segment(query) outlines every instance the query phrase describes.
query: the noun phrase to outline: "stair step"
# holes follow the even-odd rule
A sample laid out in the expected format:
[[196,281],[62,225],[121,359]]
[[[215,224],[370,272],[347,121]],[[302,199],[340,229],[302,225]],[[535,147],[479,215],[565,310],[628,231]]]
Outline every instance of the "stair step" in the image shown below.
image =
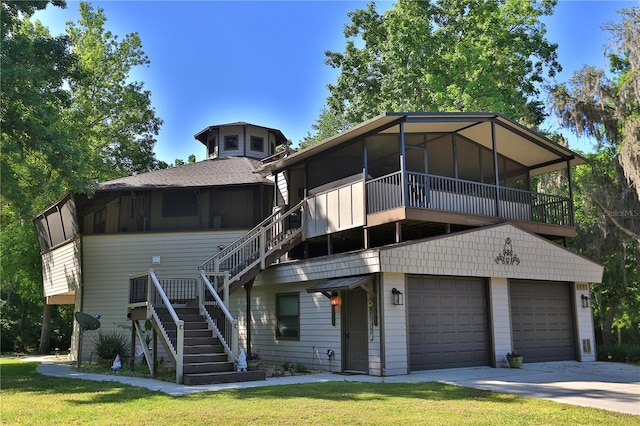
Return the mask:
[[234,363],[230,361],[223,361],[221,362],[203,362],[187,363],[183,364],[183,368],[184,374],[206,373],[221,372],[229,372],[233,371],[234,367]]
[[203,345],[198,345],[184,346],[184,354],[215,353],[223,353],[225,348],[220,344],[215,345],[213,344],[207,344]]
[[253,370],[255,371],[238,372],[234,371],[217,373],[207,373],[185,374],[183,376],[183,383],[186,385],[200,385],[204,384],[227,383],[251,381],[266,380],[266,371],[262,370]]
[[[189,338],[204,337],[214,338],[213,336],[213,332],[211,330],[205,329],[185,329],[184,336]],[[216,340],[218,338],[216,337],[215,337]]]
[[184,346],[208,345],[219,345],[219,341],[211,336],[209,335],[210,336],[200,337],[193,337],[189,336],[189,337],[185,336],[184,341]]
[[206,363],[207,362],[223,362],[228,360],[227,353],[201,353],[199,354],[185,354],[183,358],[185,364],[189,363],[190,364],[200,362]]
[[206,322],[201,318],[199,322],[185,322],[184,325],[184,329],[187,330],[197,330],[208,329],[208,326]]

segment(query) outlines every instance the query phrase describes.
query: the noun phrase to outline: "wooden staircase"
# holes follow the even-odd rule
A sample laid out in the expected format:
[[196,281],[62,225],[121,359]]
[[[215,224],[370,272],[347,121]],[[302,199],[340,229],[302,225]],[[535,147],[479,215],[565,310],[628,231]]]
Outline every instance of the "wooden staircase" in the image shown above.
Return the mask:
[[[146,318],[153,318],[155,327],[167,352],[171,355],[176,366],[176,382],[191,385],[261,380],[266,378],[265,371],[252,371],[240,372],[234,371],[234,358],[239,350],[237,320],[233,318],[227,307],[230,295],[255,278],[259,273],[285,254],[304,239],[304,208],[306,199],[286,211],[279,209],[243,236],[198,266],[198,278],[192,280],[177,278],[159,279],[151,268],[148,273],[130,276],[130,310],[146,306]],[[178,307],[186,301],[196,307]],[[140,295],[147,295],[143,302]]]
[[[239,372],[235,371],[234,362],[229,359],[218,337],[214,337],[212,331],[208,329],[207,322],[196,307],[175,308],[175,311],[184,322],[183,379],[183,385],[194,385],[265,380],[267,374],[262,370]],[[174,346],[176,337],[175,328],[171,329],[172,322],[168,310],[160,308],[158,312],[160,319],[168,333]]]

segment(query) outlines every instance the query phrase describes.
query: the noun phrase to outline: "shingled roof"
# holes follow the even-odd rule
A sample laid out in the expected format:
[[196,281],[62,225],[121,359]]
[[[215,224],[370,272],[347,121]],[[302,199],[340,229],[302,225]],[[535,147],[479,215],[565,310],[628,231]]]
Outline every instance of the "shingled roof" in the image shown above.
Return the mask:
[[273,182],[253,172],[262,163],[258,160],[243,157],[228,157],[202,161],[136,175],[99,183],[98,190],[102,191],[115,190],[134,190],[147,189],[205,187],[250,184],[272,184]]

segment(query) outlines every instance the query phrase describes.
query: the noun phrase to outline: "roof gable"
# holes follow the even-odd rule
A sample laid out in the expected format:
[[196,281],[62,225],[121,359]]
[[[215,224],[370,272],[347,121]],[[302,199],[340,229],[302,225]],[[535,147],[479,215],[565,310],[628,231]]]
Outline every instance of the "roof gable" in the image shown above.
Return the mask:
[[603,266],[543,238],[523,230],[509,222],[454,234],[445,235],[417,242],[412,242],[380,248],[381,271],[390,272],[458,276],[491,277],[502,277],[520,279],[598,283],[602,281]]

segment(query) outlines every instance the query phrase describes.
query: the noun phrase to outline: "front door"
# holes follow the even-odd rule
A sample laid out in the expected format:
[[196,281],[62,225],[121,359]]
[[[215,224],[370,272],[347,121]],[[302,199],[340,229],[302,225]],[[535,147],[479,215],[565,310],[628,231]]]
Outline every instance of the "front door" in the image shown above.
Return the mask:
[[344,308],[342,318],[343,342],[344,372],[355,372],[368,373],[368,344],[367,321],[367,293],[363,289],[358,287],[354,290],[343,292]]

